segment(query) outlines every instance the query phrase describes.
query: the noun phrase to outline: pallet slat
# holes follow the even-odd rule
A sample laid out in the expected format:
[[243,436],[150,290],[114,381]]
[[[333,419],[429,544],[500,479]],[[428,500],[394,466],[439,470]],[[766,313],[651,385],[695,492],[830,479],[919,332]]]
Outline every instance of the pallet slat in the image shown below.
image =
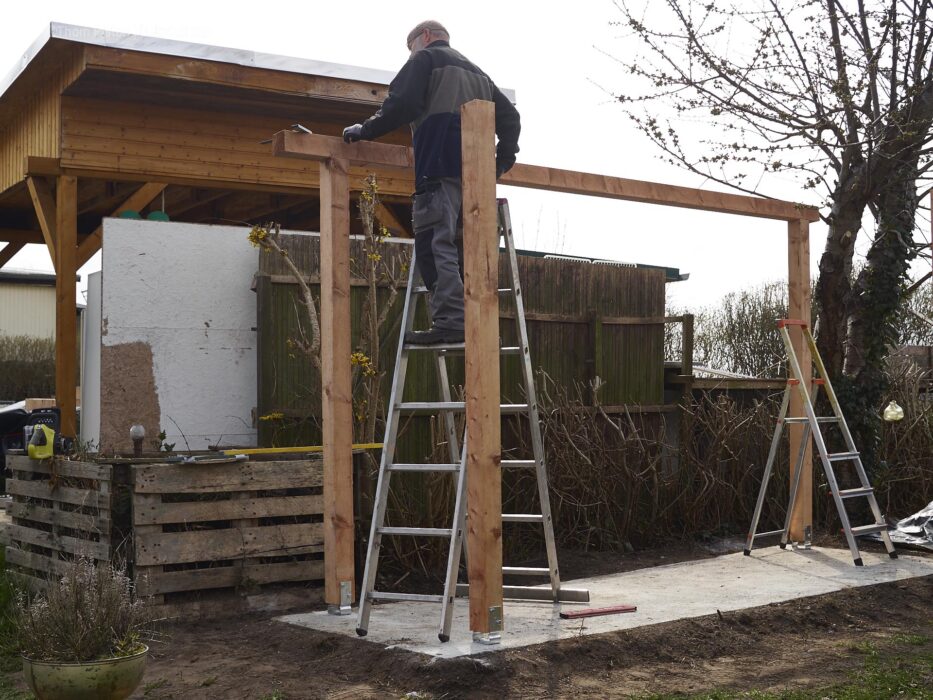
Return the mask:
[[164,571],[159,567],[141,567],[137,575],[137,592],[144,596],[177,592],[273,583],[317,580],[323,578],[323,561],[315,560],[291,562],[251,564],[248,559],[243,566],[231,566],[179,571]]
[[40,507],[29,503],[15,502],[11,505],[9,513],[12,517],[55,525],[81,531],[99,533],[109,533],[110,527],[109,512],[103,511],[96,515]]
[[321,523],[282,525],[195,531],[136,534],[136,566],[190,563],[201,561],[246,557],[295,555],[320,551],[323,543],[323,528]]
[[57,551],[64,551],[72,554],[88,556],[100,561],[110,561],[110,548],[108,544],[90,541],[68,536],[56,537],[50,533],[16,524],[9,526],[8,531],[11,542],[17,542],[39,546]]
[[71,562],[49,557],[35,552],[30,552],[9,546],[6,550],[6,563],[50,575],[59,576],[66,575],[72,566]]
[[134,524],[139,525],[154,525],[271,517],[298,516],[322,512],[323,504],[321,495],[307,495],[303,496],[288,496],[222,501],[199,501],[175,503],[154,503],[137,498],[134,501]]
[[246,462],[214,465],[144,465],[134,466],[131,471],[135,493],[179,493],[194,494],[270,490],[321,486],[323,482],[321,460],[309,461],[297,461]]
[[50,460],[35,460],[23,455],[8,455],[6,459],[8,468],[13,471],[32,472],[45,475],[54,474],[58,476],[107,481],[111,479],[112,469],[110,465],[64,460],[58,460],[54,462]]
[[57,502],[102,509],[109,509],[109,495],[96,491],[59,486],[51,488],[48,481],[28,481],[16,479],[7,479],[6,484],[6,490],[10,495],[53,501]]

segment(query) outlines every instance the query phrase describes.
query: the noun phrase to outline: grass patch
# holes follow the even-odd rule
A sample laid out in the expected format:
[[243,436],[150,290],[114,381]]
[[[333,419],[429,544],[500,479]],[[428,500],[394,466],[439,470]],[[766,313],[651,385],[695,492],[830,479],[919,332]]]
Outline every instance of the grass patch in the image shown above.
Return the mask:
[[[869,645],[858,645],[858,650],[868,655],[863,669],[853,674],[851,680],[845,683],[812,689],[779,691],[775,692],[751,691],[742,692],[722,691],[694,694],[659,694],[643,696],[643,700],[891,700],[895,699],[916,700],[933,700],[933,653],[924,653],[918,656],[907,658],[893,657],[879,658],[876,651]],[[917,640],[920,635],[898,635],[906,639]],[[920,646],[916,641],[904,641],[903,643]]]

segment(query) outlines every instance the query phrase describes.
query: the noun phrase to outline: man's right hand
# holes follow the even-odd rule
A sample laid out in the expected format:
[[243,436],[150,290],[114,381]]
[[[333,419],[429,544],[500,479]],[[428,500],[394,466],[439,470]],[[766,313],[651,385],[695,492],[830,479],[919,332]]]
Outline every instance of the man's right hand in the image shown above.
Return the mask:
[[362,128],[362,124],[355,124],[348,127],[343,130],[343,140],[347,143],[352,143],[360,141],[362,138],[361,134]]

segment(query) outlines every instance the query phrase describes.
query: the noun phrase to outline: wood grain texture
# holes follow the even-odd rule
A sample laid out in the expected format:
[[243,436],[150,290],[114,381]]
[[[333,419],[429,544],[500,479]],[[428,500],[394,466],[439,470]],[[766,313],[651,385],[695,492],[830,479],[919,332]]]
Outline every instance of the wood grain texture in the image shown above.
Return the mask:
[[406,146],[389,144],[372,141],[361,141],[354,143],[346,143],[340,137],[317,134],[300,133],[293,131],[279,131],[273,136],[272,153],[278,157],[323,161],[333,158],[343,159],[354,165],[365,166],[380,166],[401,169],[411,169],[414,165],[412,149]]
[[348,581],[351,588],[351,599],[355,599],[353,497],[351,351],[349,203],[348,161],[340,159],[331,159],[320,164],[321,198],[321,284],[322,396],[324,463],[325,601],[330,605],[340,605],[340,584]]
[[76,392],[78,377],[76,348],[77,344],[76,295],[75,282],[77,271],[77,178],[65,175],[57,177],[55,218],[56,224],[56,335],[55,342],[56,364],[56,401],[61,413],[61,435],[74,438],[77,434]]
[[470,629],[475,632],[490,632],[490,607],[502,607],[502,586],[501,449],[498,266],[499,259],[496,220],[494,141],[495,110],[492,102],[473,101],[461,107],[463,173],[464,275],[465,301],[466,377],[465,390],[467,435],[467,545],[469,553]]
[[[789,317],[811,323],[810,257],[809,242],[809,223],[804,220],[788,222],[788,241]],[[813,527],[813,478],[812,439],[806,449],[801,467],[802,471],[799,490],[791,520],[790,537],[792,541],[804,541],[806,527]],[[799,327],[791,326],[789,330],[791,340],[807,385],[807,391],[813,391],[810,382],[812,368],[812,360],[810,352]],[[790,483],[792,488],[795,471],[795,466],[804,428],[801,424],[788,425],[789,434],[791,474]],[[788,416],[804,416],[802,399],[797,391],[792,391],[790,400]]]

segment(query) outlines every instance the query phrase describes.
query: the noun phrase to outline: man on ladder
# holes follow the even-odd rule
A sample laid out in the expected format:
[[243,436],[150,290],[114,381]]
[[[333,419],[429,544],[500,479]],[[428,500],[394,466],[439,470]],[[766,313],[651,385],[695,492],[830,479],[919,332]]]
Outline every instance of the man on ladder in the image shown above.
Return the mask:
[[431,292],[430,308],[433,326],[427,331],[409,331],[404,342],[412,344],[460,343],[464,341],[464,296],[462,276],[462,207],[460,106],[474,99],[488,100],[495,103],[495,128],[498,141],[496,156],[497,179],[515,164],[521,120],[516,109],[485,73],[449,45],[449,33],[438,21],[426,21],[417,25],[408,35],[407,44],[411,57],[390,84],[388,96],[377,113],[363,123],[347,127],[342,134],[346,142],[376,139],[410,122],[413,133],[416,190],[413,199],[413,225],[418,268],[425,285]]

